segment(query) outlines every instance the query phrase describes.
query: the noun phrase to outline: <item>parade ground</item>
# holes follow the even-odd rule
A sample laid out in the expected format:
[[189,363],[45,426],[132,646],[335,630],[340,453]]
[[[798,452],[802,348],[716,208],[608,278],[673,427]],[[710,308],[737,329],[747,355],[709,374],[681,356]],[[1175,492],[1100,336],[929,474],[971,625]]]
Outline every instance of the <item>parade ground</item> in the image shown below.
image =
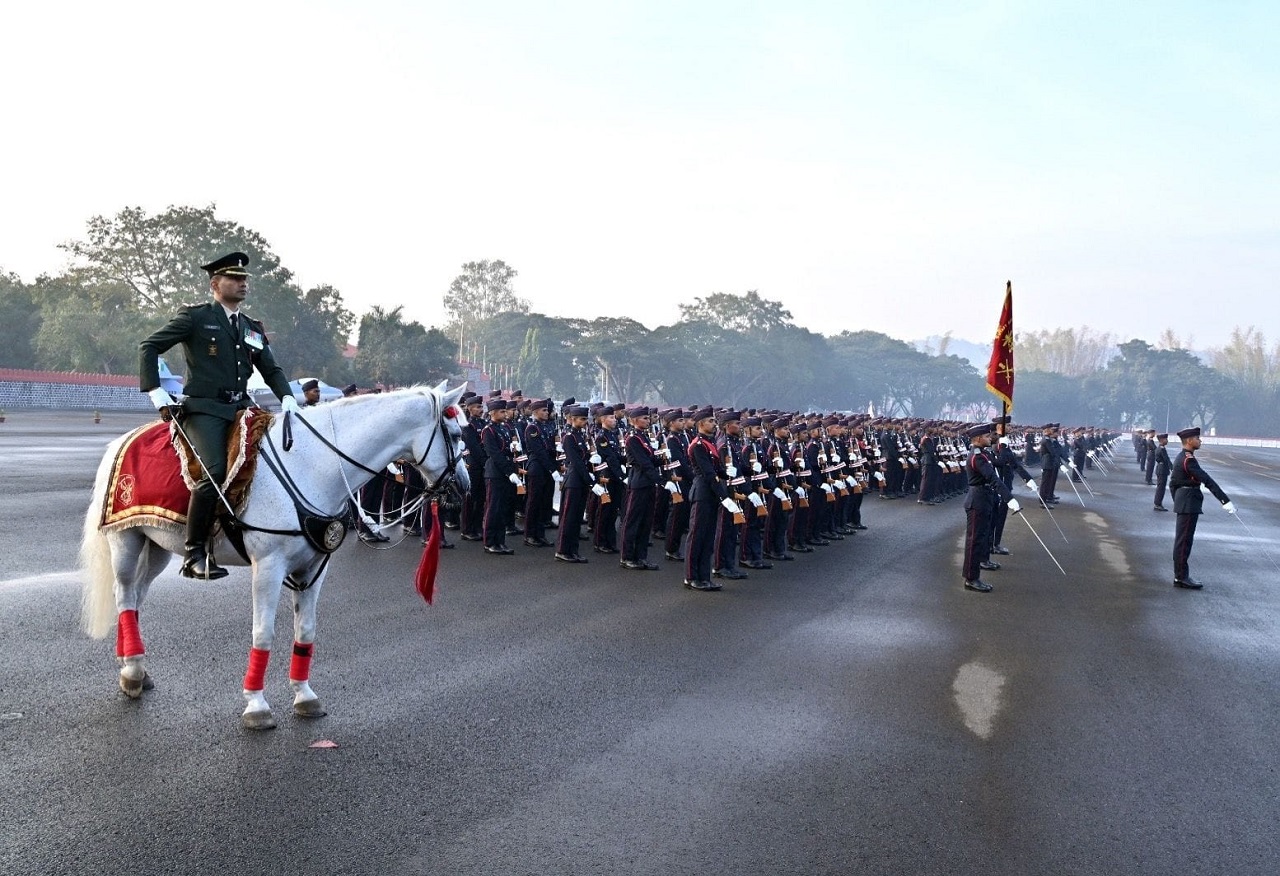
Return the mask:
[[[515,556],[487,556],[475,542],[443,552],[434,606],[413,591],[419,540],[376,551],[350,538],[335,556],[319,602],[320,625],[311,679],[330,714],[310,722],[290,715],[287,676],[291,611],[282,605],[266,689],[280,727],[260,734],[241,729],[241,687],[250,641],[248,571],[208,584],[179,578],[176,558],[153,586],[140,618],[155,689],[133,702],[117,688],[113,636],[98,642],[80,633],[77,549],[95,469],[107,442],[150,416],[10,410],[0,441],[0,874],[736,874],[1160,874],[1276,874],[1280,849],[1280,449],[1205,446],[1197,456],[1240,508],[1235,520],[1208,498],[1190,565],[1203,591],[1172,587],[1173,513],[1156,514],[1127,440],[1116,443],[1119,466],[1091,472],[1081,502],[1064,476],[1054,520],[1018,485],[1027,520],[1008,520],[1002,569],[984,574],[994,593],[965,592],[959,566],[965,519],[960,498],[930,508],[907,500],[865,502],[866,531],[706,594],[684,590],[676,562],[650,573],[621,569],[615,557],[586,552],[589,564],[568,566],[514,538]],[[1061,574],[1025,523],[1031,523],[1067,573]]]

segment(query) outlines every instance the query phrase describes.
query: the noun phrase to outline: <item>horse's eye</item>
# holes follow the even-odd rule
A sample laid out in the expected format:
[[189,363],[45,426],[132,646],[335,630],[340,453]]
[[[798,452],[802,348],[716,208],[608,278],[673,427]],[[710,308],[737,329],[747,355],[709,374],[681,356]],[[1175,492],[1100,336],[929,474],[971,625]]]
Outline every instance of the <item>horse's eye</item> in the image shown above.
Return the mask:
[[451,419],[455,419],[458,413],[458,409],[453,406],[448,406],[444,412],[445,417]]

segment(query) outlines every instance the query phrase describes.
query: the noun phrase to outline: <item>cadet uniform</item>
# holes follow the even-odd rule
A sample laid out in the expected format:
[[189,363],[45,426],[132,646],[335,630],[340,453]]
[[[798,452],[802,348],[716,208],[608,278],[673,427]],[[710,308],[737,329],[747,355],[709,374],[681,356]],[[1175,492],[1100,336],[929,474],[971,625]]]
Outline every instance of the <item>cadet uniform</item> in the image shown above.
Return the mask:
[[[973,444],[966,466],[969,489],[964,503],[967,519],[963,572],[965,589],[988,593],[993,588],[980,579],[980,571],[990,545],[992,519],[997,497],[1011,502],[1011,492],[1000,479],[985,450],[994,431],[994,424],[984,424],[970,429],[967,433]],[[1009,507],[1016,512],[1021,509],[1015,504]]]
[[1155,481],[1156,488],[1154,502],[1154,510],[1160,512],[1167,512],[1167,508],[1163,504],[1165,494],[1171,470],[1171,461],[1167,450],[1168,436],[1166,432],[1156,436],[1158,443],[1156,450]]
[[1191,577],[1189,571],[1189,558],[1199,517],[1202,512],[1203,496],[1200,485],[1205,485],[1231,515],[1235,513],[1235,508],[1226,494],[1200,466],[1193,453],[1200,445],[1200,428],[1188,428],[1177,433],[1182,442],[1182,450],[1175,459],[1170,482],[1176,516],[1176,529],[1173,555],[1174,561],[1174,586],[1188,589],[1199,589],[1203,586]]

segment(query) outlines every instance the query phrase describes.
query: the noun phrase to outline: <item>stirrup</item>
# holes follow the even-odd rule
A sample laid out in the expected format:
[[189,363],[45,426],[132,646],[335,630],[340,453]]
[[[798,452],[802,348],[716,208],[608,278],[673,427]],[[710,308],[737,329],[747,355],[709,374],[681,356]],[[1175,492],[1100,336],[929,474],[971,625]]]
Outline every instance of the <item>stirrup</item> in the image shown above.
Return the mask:
[[200,580],[216,580],[225,577],[229,574],[227,569],[218,566],[212,556],[206,550],[198,548],[193,549],[188,548],[180,573],[185,577]]

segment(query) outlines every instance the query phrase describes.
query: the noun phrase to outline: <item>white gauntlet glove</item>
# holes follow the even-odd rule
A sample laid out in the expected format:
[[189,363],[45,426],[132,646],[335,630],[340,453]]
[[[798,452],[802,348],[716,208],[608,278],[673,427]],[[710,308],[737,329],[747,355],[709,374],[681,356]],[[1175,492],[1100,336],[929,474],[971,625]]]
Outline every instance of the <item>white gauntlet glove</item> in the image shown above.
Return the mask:
[[513,473],[508,476],[508,480],[515,485],[519,485],[520,481],[519,474]]
[[556,483],[560,483],[563,481],[563,477],[559,471],[552,472],[553,481]]
[[737,475],[737,470],[736,466],[730,465],[726,465],[726,475],[730,478],[735,478]]
[[291,395],[288,395],[281,400],[281,408],[283,413],[300,413],[300,408],[295,398]]
[[1019,513],[1022,509],[1020,503],[1015,499],[1011,498],[1008,502],[1008,510],[1015,514]]
[[1038,492],[1038,486],[1034,479],[1030,479],[1026,481],[1026,485],[1029,490],[1033,492]]
[[386,470],[391,474],[395,476],[399,476],[402,473],[400,468],[394,463],[390,463],[386,466]]
[[786,465],[785,460],[781,456],[773,457],[773,463],[775,468],[779,469],[783,469]]
[[763,467],[759,461],[753,462],[751,467],[753,472],[757,474],[761,473]]
[[732,513],[736,514],[741,513],[741,509],[732,498],[725,498],[720,503],[725,509]]
[[753,492],[749,494],[748,498],[753,507],[757,508],[763,505],[764,501],[758,493]]
[[1226,501],[1222,506],[1227,513],[1232,515],[1236,514],[1237,509],[1232,501]]
[[598,483],[593,486],[591,491],[597,496],[603,496],[608,490],[601,484]]
[[1060,472],[1064,474],[1069,474],[1069,469],[1065,464],[1060,466]]
[[175,405],[175,401],[167,391],[163,387],[159,387],[150,391],[148,395],[154,406],[158,410]]
[[592,453],[589,458],[589,462],[593,465],[598,465],[602,463],[602,459],[598,453]]
[[782,500],[786,500],[786,494],[780,487],[773,489],[773,494],[777,499]]
[[668,481],[665,486],[666,491],[674,495],[679,492],[679,487],[676,483],[672,481]]

